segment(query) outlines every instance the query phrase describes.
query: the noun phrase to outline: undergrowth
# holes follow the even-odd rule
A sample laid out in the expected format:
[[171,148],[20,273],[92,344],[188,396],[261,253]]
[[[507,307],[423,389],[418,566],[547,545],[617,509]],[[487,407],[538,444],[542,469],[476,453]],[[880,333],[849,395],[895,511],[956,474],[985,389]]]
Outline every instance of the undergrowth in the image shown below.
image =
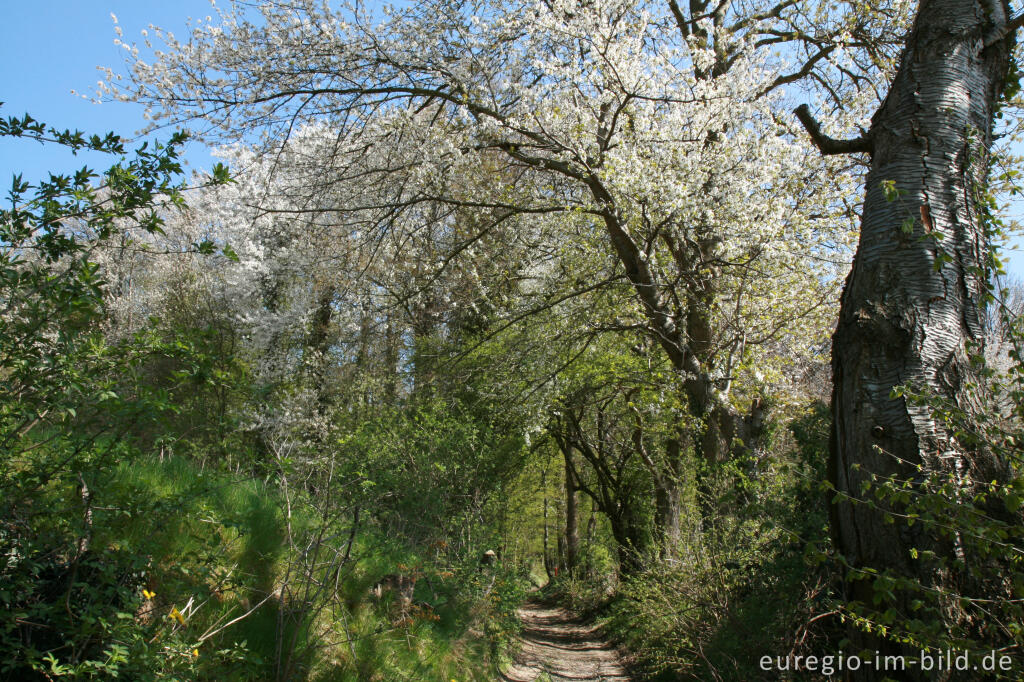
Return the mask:
[[[293,500],[290,522],[278,490],[262,481],[202,468],[184,457],[146,458],[118,445],[123,464],[82,474],[89,491],[89,529],[79,528],[83,511],[75,479],[52,481],[36,504],[49,506],[48,515],[22,514],[28,524],[40,520],[32,534],[5,528],[0,540],[5,561],[0,568],[0,608],[9,615],[0,631],[0,647],[5,653],[0,680],[88,679],[175,680],[488,680],[501,652],[516,634],[515,608],[525,596],[526,577],[499,566],[482,571],[473,559],[398,547],[371,527],[356,536],[334,592],[320,604],[302,600],[286,588],[292,557],[285,534],[299,535],[316,524]],[[393,592],[376,599],[371,586],[385,575],[399,572],[418,578],[411,603],[403,605]],[[316,643],[301,650],[286,674],[281,669],[282,651],[299,640]],[[88,548],[78,551],[83,532],[88,535]]]
[[651,680],[778,680],[778,671],[764,672],[758,664],[763,655],[811,654],[837,639],[836,619],[830,612],[832,584],[828,568],[814,560],[828,535],[820,482],[824,479],[828,428],[828,409],[821,404],[808,407],[792,421],[788,430],[778,435],[770,456],[720,477],[721,511],[697,541],[668,561],[648,560],[637,573],[624,577],[614,590],[586,576],[586,571],[560,578],[548,591],[575,611],[596,616],[602,623],[608,636],[630,653],[632,666]]

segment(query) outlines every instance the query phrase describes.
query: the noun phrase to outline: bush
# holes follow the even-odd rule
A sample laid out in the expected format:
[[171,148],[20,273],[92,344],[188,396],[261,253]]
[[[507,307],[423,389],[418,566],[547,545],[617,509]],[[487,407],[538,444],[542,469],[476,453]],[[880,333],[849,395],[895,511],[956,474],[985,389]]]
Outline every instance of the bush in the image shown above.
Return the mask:
[[[905,466],[906,475],[874,476],[854,504],[869,504],[887,511],[887,521],[917,530],[920,545],[911,549],[911,559],[923,565],[934,579],[926,581],[895,569],[873,570],[847,566],[847,580],[869,583],[872,602],[853,601],[840,604],[841,610],[860,630],[911,649],[945,653],[950,650],[969,651],[976,661],[994,650],[1002,653],[1019,652],[1024,645],[1024,449],[1024,364],[1020,355],[1021,325],[1019,318],[1010,322],[1014,348],[1009,369],[1003,373],[990,369],[981,351],[971,355],[977,380],[966,386],[965,397],[960,404],[932,392],[904,388],[894,391],[894,398],[902,397],[919,410],[927,410],[948,435],[944,456],[954,465],[947,471],[928,470],[922,465]],[[965,473],[976,458],[997,463],[984,480],[975,480]],[[997,678],[1018,679],[1024,669],[1024,661],[1015,653],[1010,671],[994,671]]]
[[654,680],[709,679],[775,680],[778,673],[765,673],[759,666],[760,656],[783,653],[808,654],[821,647],[821,639],[835,634],[821,629],[829,620],[821,617],[829,612],[831,580],[826,568],[813,561],[828,540],[821,485],[824,474],[829,417],[827,407],[817,402],[804,408],[791,420],[788,431],[778,433],[771,453],[743,465],[720,472],[722,482],[733,486],[741,479],[742,504],[723,504],[724,513],[706,527],[699,543],[677,560],[651,563],[645,570],[624,580],[607,610],[608,632],[634,654],[636,664]]

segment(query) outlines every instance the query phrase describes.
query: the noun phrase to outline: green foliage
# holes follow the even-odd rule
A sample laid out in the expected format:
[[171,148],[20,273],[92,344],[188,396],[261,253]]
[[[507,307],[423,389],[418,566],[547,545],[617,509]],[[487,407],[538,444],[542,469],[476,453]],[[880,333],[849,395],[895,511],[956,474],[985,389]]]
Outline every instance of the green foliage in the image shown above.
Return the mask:
[[[847,565],[847,580],[861,585],[870,598],[842,603],[843,612],[863,631],[916,649],[969,651],[980,656],[993,650],[1012,651],[1024,646],[1022,598],[1024,594],[1024,526],[1021,522],[1021,502],[1024,498],[1024,471],[1021,450],[1024,407],[1024,366],[1018,353],[1021,338],[1021,321],[1007,320],[1014,343],[1009,370],[1003,373],[990,369],[980,352],[972,356],[976,381],[966,385],[963,405],[931,392],[900,389],[894,393],[916,408],[928,411],[950,436],[949,449],[945,454],[952,466],[940,469],[920,464],[907,466],[907,473],[872,477],[854,503],[871,505],[886,511],[887,522],[905,526],[918,540],[909,551],[908,564],[925,567],[936,580],[929,582],[895,567],[874,571]],[[995,461],[986,479],[976,480],[966,474],[969,461]],[[1014,657],[1014,668],[1004,679],[1017,679],[1022,668],[1019,657]]]
[[778,679],[758,667],[759,654],[780,651],[812,654],[822,646],[823,633],[809,626],[811,620],[829,611],[831,579],[816,557],[828,543],[821,487],[827,455],[829,412],[825,405],[816,402],[797,411],[787,428],[775,434],[772,448],[754,463],[720,469],[711,487],[742,485],[731,502],[724,494],[722,512],[702,534],[700,542],[684,550],[685,554],[670,562],[651,562],[644,571],[626,578],[610,599],[604,590],[595,590],[593,581],[559,580],[553,590],[576,609],[604,614],[608,632],[634,654],[636,663],[651,679]]
[[[518,568],[502,564],[482,570],[476,560],[440,544],[413,551],[401,539],[370,529],[358,538],[351,552],[358,558],[339,583],[339,606],[318,624],[318,655],[311,665],[309,677],[315,680],[376,680],[405,679],[447,681],[452,680],[493,680],[492,671],[519,627],[514,610],[525,597],[526,582]],[[377,598],[371,588],[384,577],[400,575],[416,582],[411,601],[404,603],[396,590],[386,586]]]
[[47,511],[23,516],[33,521],[32,533],[5,534],[4,609],[14,614],[0,634],[0,650],[5,651],[3,674],[10,679],[41,679],[43,673],[75,679],[120,677],[128,679],[198,679],[215,673],[228,679],[261,679],[261,662],[273,659],[274,637],[259,644],[244,627],[231,629],[227,635],[205,637],[244,603],[267,595],[266,568],[280,551],[282,526],[277,500],[258,484],[202,472],[186,460],[148,461],[121,444],[115,448],[121,464],[109,469],[85,471],[82,476],[90,489],[88,543],[84,550],[72,527],[81,510],[74,480],[52,482],[31,501],[34,509]]
[[[432,397],[404,406],[376,410],[374,416],[361,419],[352,432],[343,437],[344,459],[354,465],[360,488],[390,534],[423,545],[453,536],[479,522],[486,502],[511,477],[522,460],[524,444],[522,437],[480,417],[480,413],[457,400],[448,402],[439,397]],[[470,544],[464,550],[483,551],[486,547]]]
[[[149,366],[158,360],[179,366],[174,382],[194,387],[207,381],[206,363],[193,345],[146,328],[113,342],[104,335],[106,286],[96,255],[127,229],[161,232],[164,212],[182,206],[178,150],[185,137],[177,133],[167,145],[144,146],[100,175],[85,168],[71,176],[54,176],[34,187],[16,176],[8,196],[10,207],[0,212],[0,354],[0,478],[0,671],[5,679],[195,678],[209,660],[231,661],[236,668],[242,644],[234,641],[202,658],[198,634],[185,627],[202,604],[210,602],[226,525],[209,509],[195,504],[203,477],[193,469],[175,472],[144,459],[125,437],[143,430],[157,435],[162,417],[175,409],[171,386],[146,381]],[[123,142],[112,133],[104,137],[57,131],[27,117],[3,121],[0,136],[32,138],[69,147],[124,155]],[[238,565],[251,569],[254,562],[238,556]]]
[[[50,426],[72,421],[110,430],[109,414],[133,409],[132,397],[122,397],[112,390],[111,372],[120,364],[137,362],[140,354],[147,351],[145,338],[134,338],[115,348],[106,345],[97,328],[103,314],[104,282],[91,254],[129,223],[149,231],[159,230],[162,220],[156,211],[157,205],[177,205],[182,198],[174,180],[180,169],[176,152],[184,137],[175,136],[167,147],[158,147],[155,151],[137,150],[135,159],[114,165],[103,177],[100,187],[93,184],[98,177],[86,168],[72,176],[52,176],[34,188],[16,176],[8,196],[10,208],[0,211],[0,294],[6,304],[0,321],[0,370],[5,378],[0,397],[0,446],[7,450],[0,464],[0,477],[10,476],[18,456],[28,451],[26,438]],[[121,144],[109,138],[87,146],[101,151],[118,152]],[[58,135],[55,139],[75,149],[80,147],[79,136]],[[143,402],[138,409],[151,407]]]

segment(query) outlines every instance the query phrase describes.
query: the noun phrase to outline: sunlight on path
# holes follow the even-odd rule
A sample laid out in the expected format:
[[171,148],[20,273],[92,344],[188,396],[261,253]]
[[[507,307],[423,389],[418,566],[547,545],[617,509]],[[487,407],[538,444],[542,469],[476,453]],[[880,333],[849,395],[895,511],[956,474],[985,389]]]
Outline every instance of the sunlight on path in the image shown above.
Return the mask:
[[524,628],[520,637],[521,647],[515,662],[503,675],[505,682],[532,682],[537,679],[558,682],[565,680],[604,682],[626,682],[630,681],[614,648],[604,640],[594,624],[583,624],[574,619],[572,614],[563,609],[530,602],[518,612]]

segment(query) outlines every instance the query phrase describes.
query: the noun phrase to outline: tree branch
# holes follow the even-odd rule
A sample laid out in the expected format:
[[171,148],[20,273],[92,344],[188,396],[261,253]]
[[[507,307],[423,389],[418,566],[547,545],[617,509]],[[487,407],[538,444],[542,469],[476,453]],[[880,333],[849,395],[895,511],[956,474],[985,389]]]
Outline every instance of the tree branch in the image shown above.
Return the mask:
[[871,138],[867,135],[847,140],[837,140],[826,135],[821,130],[820,125],[810,112],[808,104],[802,104],[793,111],[823,155],[831,155],[873,152],[873,143]]
[[1011,35],[1024,25],[1024,11],[1008,21],[1002,26],[990,31],[985,37],[983,45],[983,49],[987,48]]
[[690,34],[690,30],[689,23],[683,14],[676,0],[669,0],[668,4],[671,11],[682,36],[685,40]]
[[811,72],[818,62],[825,58],[836,49],[837,45],[834,44],[823,47],[814,55],[807,60],[800,69],[792,73],[778,76],[769,86],[762,90],[759,96],[762,96],[781,86],[801,80],[811,73]]

